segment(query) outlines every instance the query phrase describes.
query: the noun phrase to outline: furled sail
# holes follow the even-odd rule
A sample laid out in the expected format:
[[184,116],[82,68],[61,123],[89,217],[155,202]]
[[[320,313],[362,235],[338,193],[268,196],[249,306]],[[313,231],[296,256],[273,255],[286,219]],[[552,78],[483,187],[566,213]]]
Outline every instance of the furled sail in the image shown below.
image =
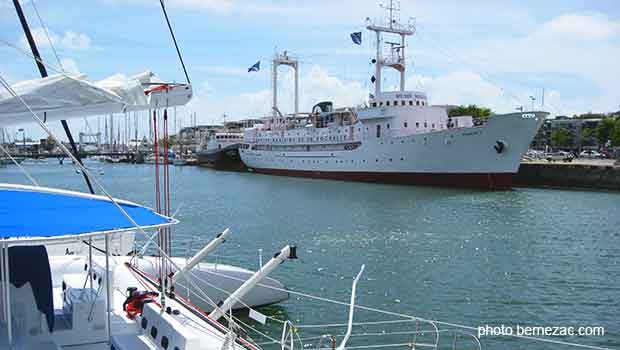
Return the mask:
[[0,92],[0,127],[34,122],[33,116],[21,100],[27,104],[40,118],[46,121],[72,118],[152,109],[184,105],[192,98],[192,85],[165,83],[154,74],[148,71],[137,75],[128,77],[121,74],[117,74],[103,80],[95,82],[88,79],[86,75],[67,76],[58,74],[44,78],[19,82],[11,86],[15,92],[20,98],[14,96],[5,90]]

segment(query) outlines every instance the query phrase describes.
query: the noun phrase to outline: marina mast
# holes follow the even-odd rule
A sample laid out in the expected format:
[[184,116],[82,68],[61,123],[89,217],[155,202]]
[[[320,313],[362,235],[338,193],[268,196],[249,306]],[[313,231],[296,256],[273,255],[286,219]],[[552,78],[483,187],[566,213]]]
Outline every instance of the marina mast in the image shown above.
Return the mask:
[[[382,19],[374,20],[367,18],[367,29],[376,33],[376,48],[377,48],[375,61],[375,97],[381,94],[382,71],[384,67],[396,69],[400,74],[400,91],[405,91],[406,60],[405,55],[406,41],[406,37],[415,34],[415,24],[411,17],[407,24],[400,24],[400,2],[392,0],[389,1],[389,6],[380,6],[389,12],[386,20]],[[386,42],[389,46],[389,51],[385,57],[384,56],[382,41],[383,37],[383,33],[395,34],[400,36],[400,43],[390,42]]]

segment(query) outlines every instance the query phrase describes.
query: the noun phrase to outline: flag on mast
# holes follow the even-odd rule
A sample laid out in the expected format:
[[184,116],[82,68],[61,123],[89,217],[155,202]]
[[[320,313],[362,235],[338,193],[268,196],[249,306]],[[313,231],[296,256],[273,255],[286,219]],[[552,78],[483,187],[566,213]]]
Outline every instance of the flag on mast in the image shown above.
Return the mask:
[[260,69],[260,60],[257,62],[249,68],[248,67],[248,72],[258,72]]
[[353,42],[354,43],[358,45],[361,45],[362,41],[362,32],[353,32],[355,33],[351,33],[350,35]]

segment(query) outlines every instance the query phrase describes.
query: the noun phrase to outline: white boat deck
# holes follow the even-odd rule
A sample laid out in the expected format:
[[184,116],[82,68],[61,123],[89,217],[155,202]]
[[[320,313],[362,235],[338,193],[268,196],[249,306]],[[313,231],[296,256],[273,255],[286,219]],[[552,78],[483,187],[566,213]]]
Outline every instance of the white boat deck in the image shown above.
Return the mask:
[[[145,290],[155,291],[155,287],[140,277],[123,264],[112,264],[115,284],[111,296],[112,312],[110,320],[111,338],[114,348],[118,350],[169,350],[178,349],[182,350],[221,349],[225,336],[224,332],[194,313],[202,314],[200,311],[191,312],[177,300],[166,298],[164,310],[158,297],[155,302],[145,304],[143,315],[133,320],[129,319],[123,309],[123,304],[126,299],[126,288],[132,286]],[[63,279],[66,290],[57,286],[53,291],[56,325],[53,333],[44,332],[35,337],[25,336],[15,339],[12,347],[8,347],[6,326],[0,327],[0,350],[30,349],[43,350],[53,349],[96,350],[111,349],[107,337],[105,307],[105,281],[93,283],[93,289],[89,289],[90,283],[85,272],[66,274]],[[69,307],[63,297],[76,301]],[[242,349],[241,345],[235,343],[235,348]],[[95,263],[93,268],[102,268]],[[92,319],[88,314],[92,308]],[[73,315],[77,312],[81,312],[80,316]]]

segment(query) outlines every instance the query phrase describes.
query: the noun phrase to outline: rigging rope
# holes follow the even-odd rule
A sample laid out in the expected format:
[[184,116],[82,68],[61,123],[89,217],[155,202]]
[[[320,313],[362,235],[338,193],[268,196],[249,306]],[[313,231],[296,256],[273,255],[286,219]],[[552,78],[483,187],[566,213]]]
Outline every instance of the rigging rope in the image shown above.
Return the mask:
[[[388,311],[356,304],[355,308],[367,311],[409,319],[438,324],[452,327],[465,329],[473,331],[478,331],[479,328],[460,324],[428,319],[395,312]],[[258,286],[274,290],[287,292],[294,295],[325,302],[349,307],[350,303],[343,302],[323,297],[315,296],[307,293],[281,288],[259,283]],[[609,348],[587,345],[537,337],[513,335],[505,335],[508,337],[512,337],[530,340],[582,348],[600,350],[614,350]],[[245,280],[239,278],[211,271],[206,271],[207,273],[242,282]],[[301,324],[298,328],[304,328]]]
[[51,38],[50,38],[48,30],[41,17],[38,10],[36,5],[36,1],[32,1],[31,3],[34,10],[41,26],[43,28],[44,32],[56,59],[60,68],[64,71],[64,67],[63,67]]
[[164,0],[160,0],[160,4],[166,20],[168,27],[170,33],[173,41],[182,67],[188,84],[191,84],[186,67],[183,60],[179,47],[169,20],[167,12],[165,8]]
[[[21,166],[11,155],[2,145],[0,142],[0,150],[2,150],[10,159],[23,173],[33,184],[35,186],[39,187],[39,185],[37,182],[26,169]],[[4,80],[0,83],[4,86]]]

